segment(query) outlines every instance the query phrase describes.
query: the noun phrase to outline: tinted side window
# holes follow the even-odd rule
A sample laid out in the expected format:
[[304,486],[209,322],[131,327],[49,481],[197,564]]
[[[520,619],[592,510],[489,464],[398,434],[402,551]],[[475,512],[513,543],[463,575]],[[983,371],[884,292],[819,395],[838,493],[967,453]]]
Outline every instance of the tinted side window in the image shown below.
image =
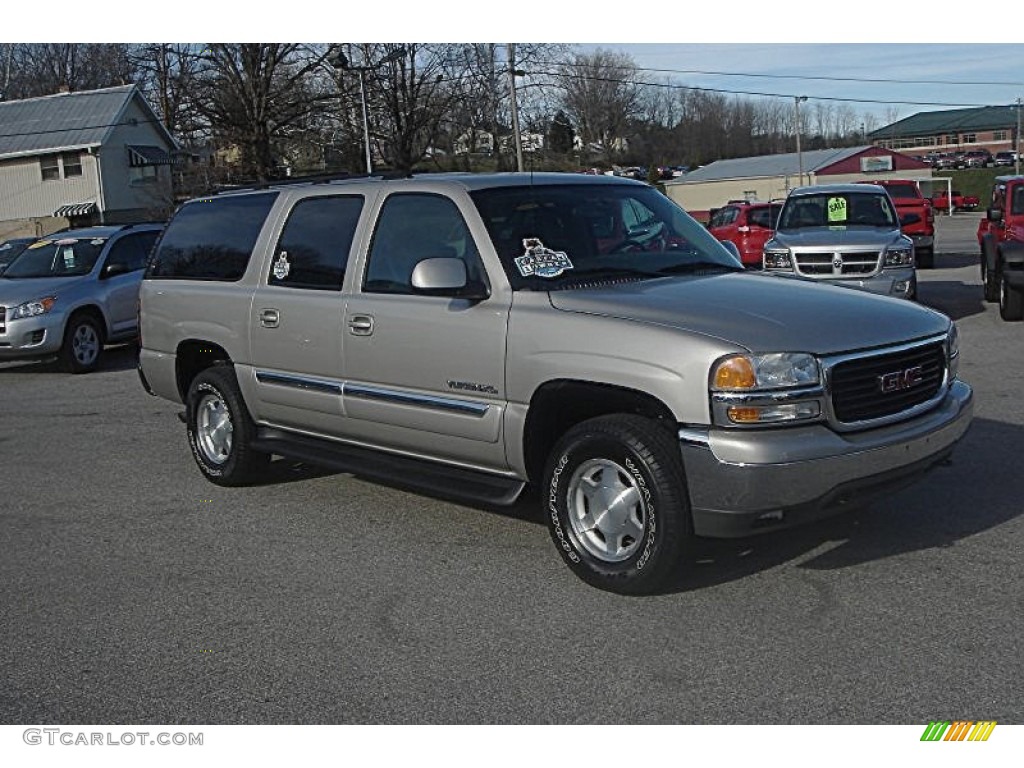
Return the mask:
[[147,274],[147,278],[186,279],[232,281],[239,280],[245,272],[254,246],[268,214],[277,196],[277,192],[199,199],[185,204],[174,216],[166,230]]
[[268,279],[269,284],[286,287],[327,290],[341,290],[345,270],[363,203],[363,197],[328,196],[307,198],[298,202],[290,213],[275,251]]
[[146,261],[150,251],[158,236],[158,232],[154,231],[124,236],[113,244],[107,257],[105,265],[118,264],[123,264],[131,271],[139,270],[146,266]]
[[363,290],[370,293],[412,293],[411,274],[416,264],[423,259],[445,257],[462,259],[466,263],[467,284],[484,284],[484,273],[477,249],[464,220],[456,205],[449,199],[440,195],[417,193],[402,193],[390,196],[383,205],[371,246]]

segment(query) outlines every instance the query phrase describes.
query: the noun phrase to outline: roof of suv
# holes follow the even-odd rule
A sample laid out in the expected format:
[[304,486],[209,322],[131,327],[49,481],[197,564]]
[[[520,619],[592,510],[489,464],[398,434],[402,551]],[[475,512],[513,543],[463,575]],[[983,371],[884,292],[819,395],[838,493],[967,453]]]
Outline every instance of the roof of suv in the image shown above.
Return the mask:
[[874,194],[887,194],[878,185],[871,183],[861,183],[859,184],[847,183],[845,184],[834,184],[818,185],[794,188],[790,193],[790,197],[814,194],[821,194],[836,193],[834,194],[864,192]]
[[428,173],[396,178],[384,176],[363,176],[302,180],[287,180],[221,191],[220,195],[232,195],[271,190],[319,188],[326,186],[344,186],[365,184],[412,185],[420,186],[425,183],[435,183],[460,186],[469,191],[512,186],[535,185],[539,186],[558,185],[617,185],[626,184],[648,186],[646,183],[624,177],[595,176],[586,174],[547,172],[541,173],[521,172],[483,174],[467,173]]

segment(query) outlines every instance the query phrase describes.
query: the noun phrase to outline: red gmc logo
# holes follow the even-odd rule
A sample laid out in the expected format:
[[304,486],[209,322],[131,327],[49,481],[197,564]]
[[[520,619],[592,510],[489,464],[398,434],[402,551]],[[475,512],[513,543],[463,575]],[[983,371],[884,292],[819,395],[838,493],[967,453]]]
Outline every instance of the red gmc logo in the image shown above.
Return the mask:
[[892,372],[878,376],[877,379],[879,388],[882,393],[891,393],[908,389],[920,383],[923,379],[923,370],[921,365],[903,370]]

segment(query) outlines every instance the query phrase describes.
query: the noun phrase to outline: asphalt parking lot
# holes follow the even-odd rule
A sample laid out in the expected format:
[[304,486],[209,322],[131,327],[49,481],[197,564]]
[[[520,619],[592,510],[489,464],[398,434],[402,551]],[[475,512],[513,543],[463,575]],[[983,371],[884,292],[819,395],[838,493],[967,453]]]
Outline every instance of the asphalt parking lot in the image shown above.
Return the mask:
[[700,542],[686,587],[657,597],[629,598],[600,592],[575,579],[556,555],[540,517],[530,503],[502,512],[463,506],[289,463],[258,487],[225,490],[205,482],[194,465],[174,405],[143,393],[129,347],[110,353],[98,374],[71,377],[46,364],[0,364],[0,723],[926,723],[939,718],[1024,723],[1024,535],[1020,449],[1024,442],[1024,325],[1001,322],[996,306],[982,302],[972,213],[939,221],[937,268],[919,273],[921,301],[956,318],[961,331],[961,376],[976,388],[975,422],[947,468],[867,509],[802,529],[736,542]]

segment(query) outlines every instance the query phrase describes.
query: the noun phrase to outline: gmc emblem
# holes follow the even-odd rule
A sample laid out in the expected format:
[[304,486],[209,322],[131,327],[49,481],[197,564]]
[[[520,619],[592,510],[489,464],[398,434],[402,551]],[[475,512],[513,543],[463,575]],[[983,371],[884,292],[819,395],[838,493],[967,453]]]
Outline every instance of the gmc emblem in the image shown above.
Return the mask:
[[884,374],[877,377],[878,385],[881,392],[885,394],[908,389],[920,383],[923,379],[923,367],[919,365],[900,371],[896,371]]

